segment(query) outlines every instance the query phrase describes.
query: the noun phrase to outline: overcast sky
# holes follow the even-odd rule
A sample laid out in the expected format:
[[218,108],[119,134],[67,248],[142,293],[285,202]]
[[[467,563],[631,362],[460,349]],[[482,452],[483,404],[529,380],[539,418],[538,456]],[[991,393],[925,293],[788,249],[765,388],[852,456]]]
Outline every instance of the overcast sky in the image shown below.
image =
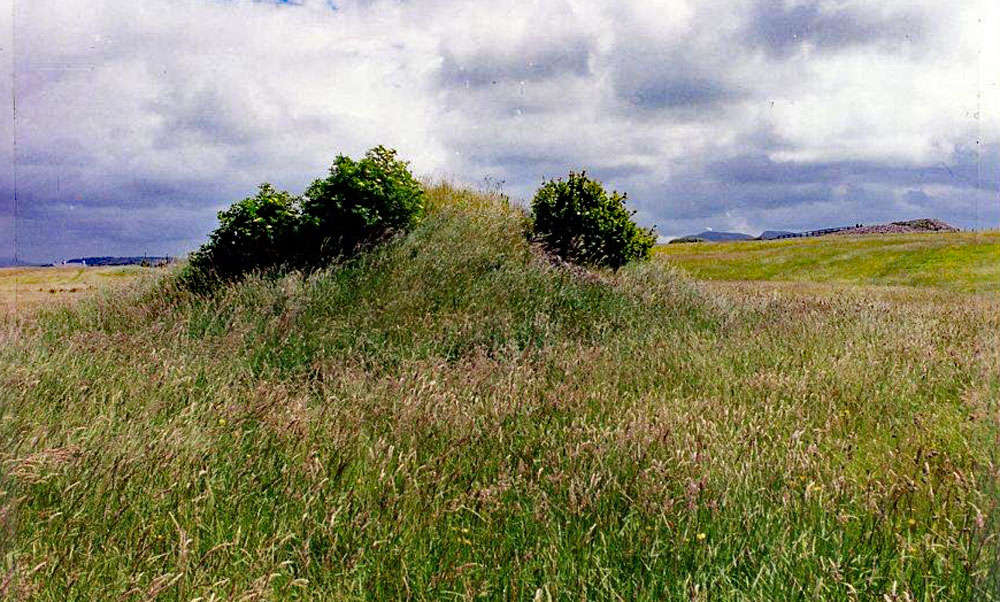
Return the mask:
[[0,257],[14,255],[14,179],[16,173],[19,256],[44,262],[82,255],[182,254],[197,247],[215,225],[215,213],[267,180],[298,194],[341,153],[356,155],[379,143],[397,148],[417,174],[481,186],[501,182],[506,192],[526,200],[543,180],[584,168],[616,190],[626,191],[640,221],[667,237],[705,230],[799,229],[936,216],[963,228],[1000,226],[1000,12],[997,0],[658,0],[613,2],[552,0],[354,0],[283,2],[236,0],[18,0],[0,19],[0,138]]

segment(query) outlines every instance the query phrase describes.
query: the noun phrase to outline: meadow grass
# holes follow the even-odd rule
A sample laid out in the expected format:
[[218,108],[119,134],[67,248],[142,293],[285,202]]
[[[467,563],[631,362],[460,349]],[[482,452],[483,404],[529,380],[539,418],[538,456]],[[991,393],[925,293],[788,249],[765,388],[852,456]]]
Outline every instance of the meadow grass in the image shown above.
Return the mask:
[[939,288],[963,292],[1000,292],[1000,231],[875,235],[861,236],[831,236],[770,241],[745,241],[730,243],[703,243],[660,245],[655,253],[699,278],[715,280],[755,280],[812,281],[848,284],[899,285]]
[[0,313],[32,312],[43,306],[50,306],[54,303],[70,302],[118,285],[120,281],[148,278],[155,274],[155,270],[136,266],[110,267],[55,266],[51,267],[32,267],[0,268]]
[[438,186],[429,191],[430,214],[414,232],[363,258],[315,274],[249,279],[208,299],[178,290],[169,277],[38,314],[34,320],[4,328],[0,359],[2,596],[38,600],[383,600],[390,599],[645,600],[996,600],[996,402],[1000,393],[1000,300],[989,296],[899,292],[865,287],[700,286],[661,261],[590,276],[553,266],[524,240],[524,216],[498,197]]

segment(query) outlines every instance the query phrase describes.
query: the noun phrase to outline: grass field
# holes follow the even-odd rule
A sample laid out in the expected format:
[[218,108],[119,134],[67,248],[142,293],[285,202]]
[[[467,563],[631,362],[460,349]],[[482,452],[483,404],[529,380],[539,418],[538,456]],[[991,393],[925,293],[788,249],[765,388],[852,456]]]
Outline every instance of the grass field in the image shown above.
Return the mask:
[[113,288],[124,281],[148,277],[152,271],[148,268],[132,267],[75,267],[58,266],[35,268],[0,268],[0,313],[31,312],[42,306],[76,300],[101,290]]
[[524,242],[521,216],[497,198],[439,187],[430,191],[431,214],[415,232],[356,262],[313,275],[251,280],[206,299],[175,289],[170,278],[132,283],[120,292],[42,311],[32,320],[0,332],[0,576],[0,597],[38,600],[955,600],[998,600],[997,403],[1000,393],[1000,298],[932,288],[772,282],[697,283],[662,260],[588,278],[551,266]]
[[812,238],[726,243],[702,243],[663,245],[656,248],[657,256],[666,258],[696,277],[711,280],[750,280],[820,282],[931,287],[964,292],[1000,292],[1000,231],[980,232],[876,235],[872,236],[831,236]]

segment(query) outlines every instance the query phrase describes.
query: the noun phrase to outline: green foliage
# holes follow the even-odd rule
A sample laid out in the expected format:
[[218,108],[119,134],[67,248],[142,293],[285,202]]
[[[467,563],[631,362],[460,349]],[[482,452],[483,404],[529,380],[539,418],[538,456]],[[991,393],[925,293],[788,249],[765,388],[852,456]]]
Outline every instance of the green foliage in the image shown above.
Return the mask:
[[214,290],[219,284],[239,279],[251,272],[272,272],[287,268],[317,268],[339,257],[348,257],[398,232],[410,231],[423,213],[423,189],[408,170],[407,163],[398,159],[394,150],[379,146],[372,149],[359,162],[343,155],[337,157],[326,178],[314,181],[303,199],[264,183],[255,196],[240,201],[218,215],[220,224],[205,245],[194,254],[180,280],[190,289],[203,292]]
[[568,180],[552,180],[544,184],[537,192],[532,202],[535,234],[541,238],[549,249],[568,261],[581,264],[602,266],[617,269],[634,260],[648,259],[655,240],[653,230],[640,229],[631,218],[636,213],[625,208],[626,195],[613,192],[608,195],[599,181],[588,178],[585,172],[578,173],[570,172]]
[[292,263],[294,259],[292,251],[300,219],[299,199],[288,192],[276,190],[270,183],[260,184],[257,194],[236,203],[218,214],[219,226],[210,236],[210,240],[192,255],[185,278],[195,288],[207,287],[214,281],[228,281],[236,279],[251,271],[266,271]]
[[312,259],[320,262],[333,258],[352,254],[361,248],[383,239],[397,232],[407,232],[415,226],[423,212],[423,189],[409,171],[407,162],[398,159],[396,152],[381,145],[368,151],[363,159],[357,161],[343,155],[337,157],[330,169],[328,177],[314,181],[305,194],[303,205],[303,221],[308,245],[316,253]]

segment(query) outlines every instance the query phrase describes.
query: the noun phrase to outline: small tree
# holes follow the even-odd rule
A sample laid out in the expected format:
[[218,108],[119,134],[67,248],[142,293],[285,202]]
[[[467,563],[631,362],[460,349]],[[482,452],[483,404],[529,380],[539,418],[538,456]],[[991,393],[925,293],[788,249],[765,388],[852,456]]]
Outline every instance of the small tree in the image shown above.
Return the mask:
[[325,179],[316,179],[306,192],[303,207],[303,224],[307,234],[309,248],[316,252],[315,260],[320,262],[335,257],[354,254],[358,249],[385,238],[395,232],[409,231],[421,217],[424,208],[422,187],[409,171],[407,162],[398,159],[395,150],[379,146],[368,151],[363,159],[356,161],[342,154],[336,158]]
[[260,184],[257,194],[236,203],[226,210],[218,213],[219,225],[210,236],[209,241],[191,256],[187,276],[188,282],[196,288],[205,288],[212,281],[229,281],[240,277],[251,271],[274,269],[293,262],[293,244],[300,220],[299,199],[287,192],[277,190],[269,183]]
[[586,172],[571,172],[567,180],[550,180],[540,187],[532,201],[533,223],[534,233],[550,251],[571,262],[619,269],[630,261],[647,259],[655,240],[654,230],[639,228],[632,219],[635,212],[625,209],[626,195],[613,192],[609,196],[599,181],[587,178]]

